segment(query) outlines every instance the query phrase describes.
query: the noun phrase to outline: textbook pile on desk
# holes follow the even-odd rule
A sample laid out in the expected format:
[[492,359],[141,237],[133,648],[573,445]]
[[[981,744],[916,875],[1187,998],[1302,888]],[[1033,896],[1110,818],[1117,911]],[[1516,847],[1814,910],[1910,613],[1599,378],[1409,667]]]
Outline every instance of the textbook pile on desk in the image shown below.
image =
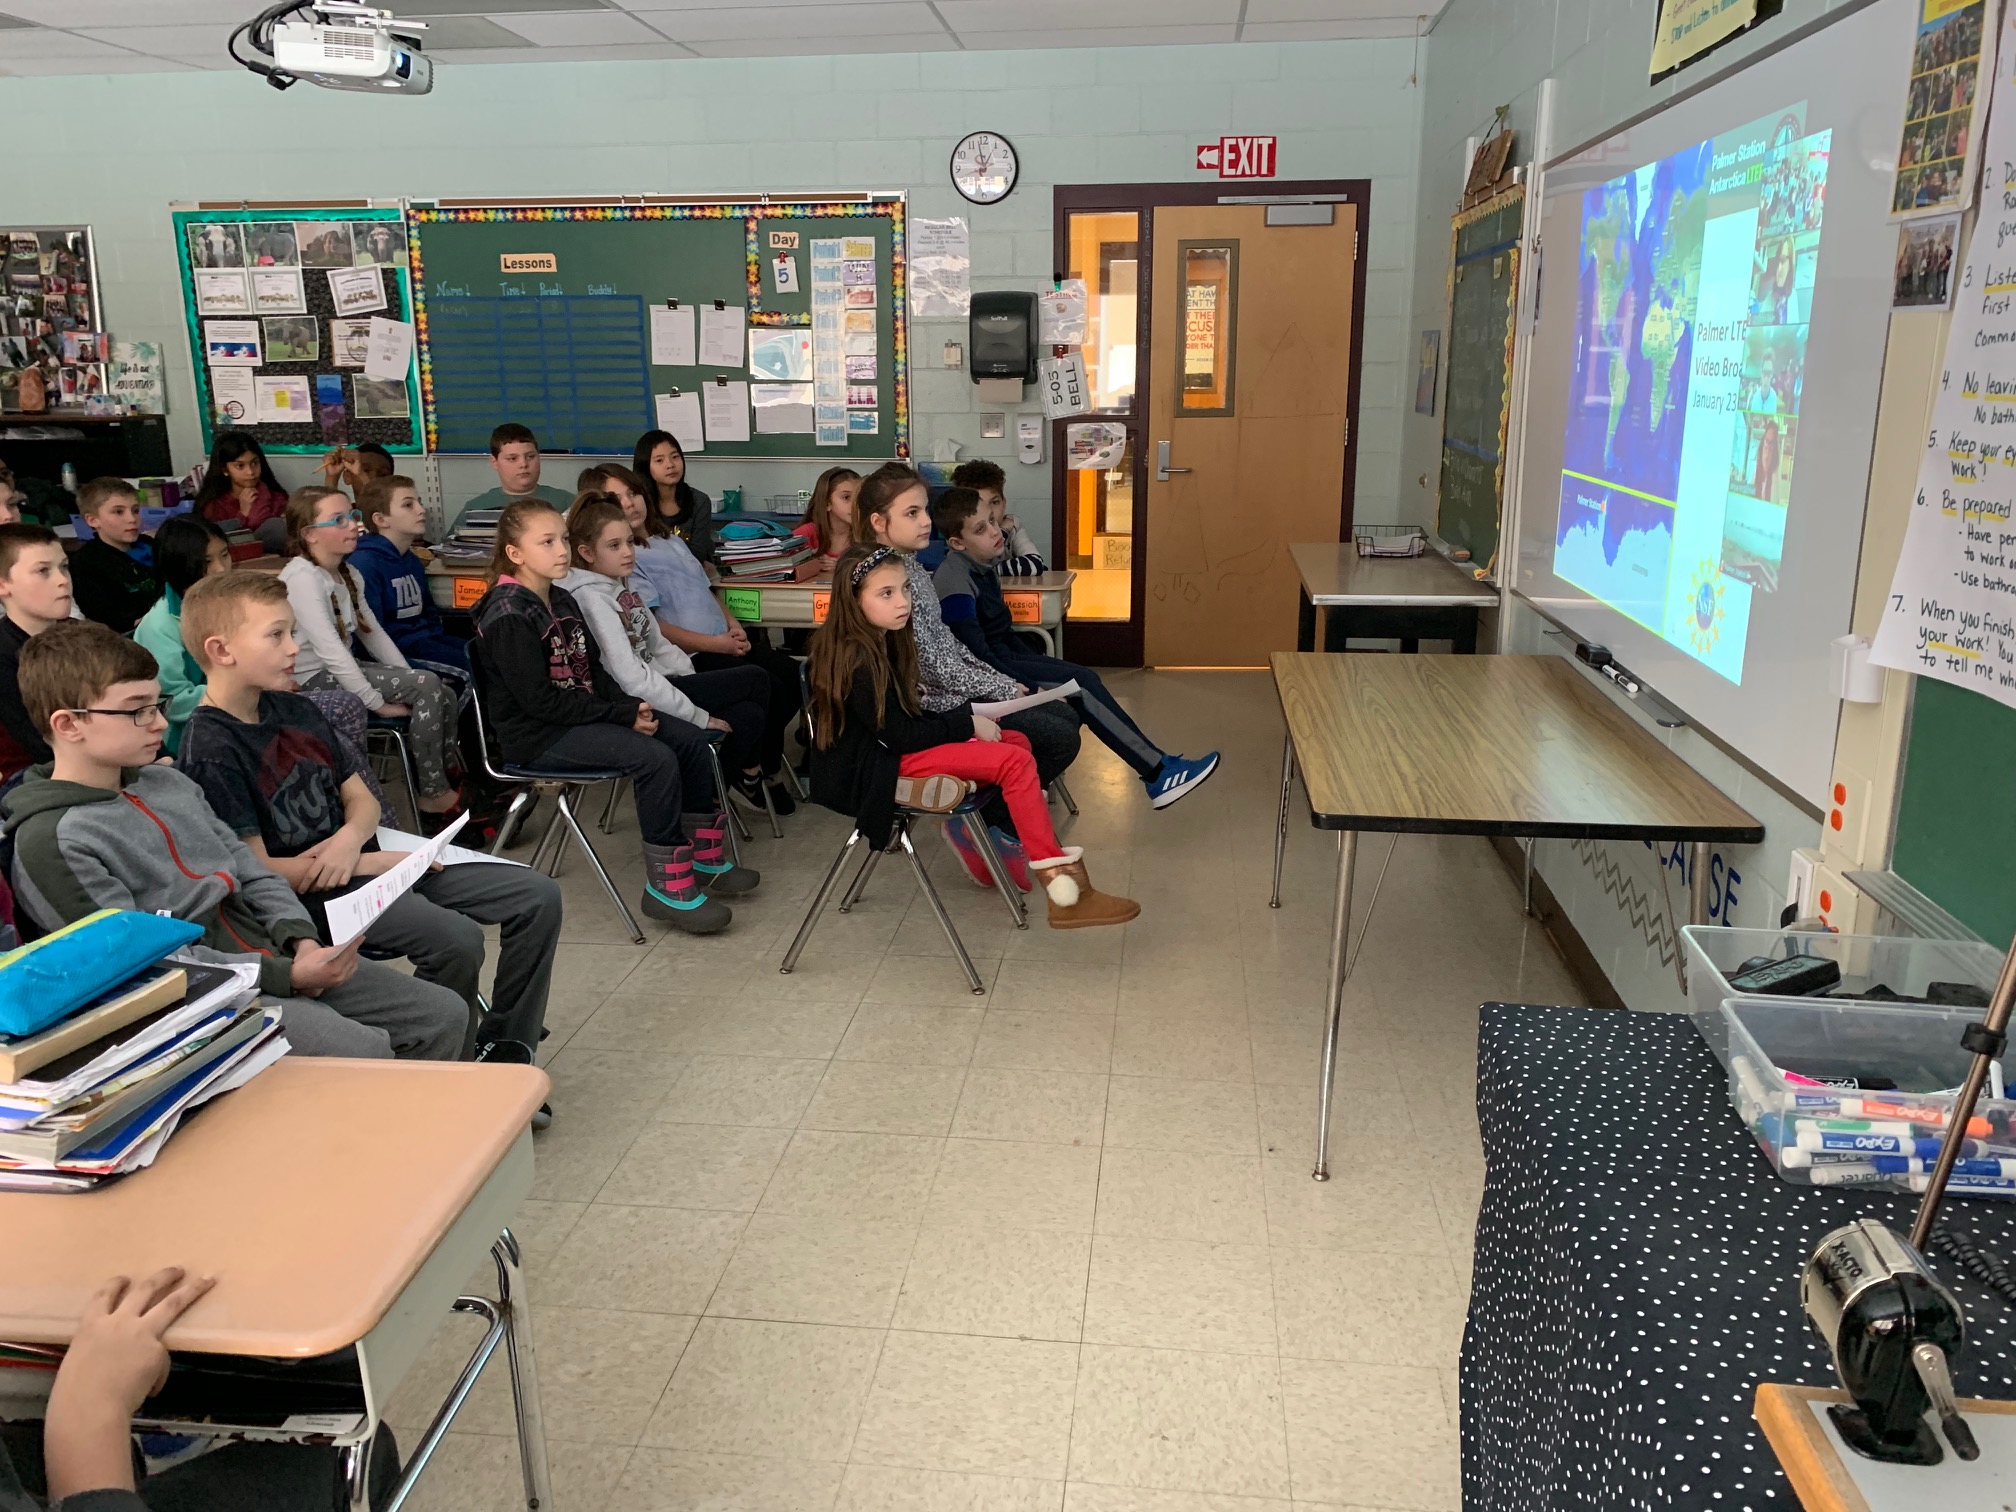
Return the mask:
[[797,575],[798,565],[812,557],[815,548],[803,538],[792,535],[783,527],[766,521],[740,520],[720,525],[715,550],[723,576],[736,582],[791,582]]
[[173,956],[201,936],[197,926],[153,915],[105,910],[0,957],[0,1190],[81,1191],[150,1164],[189,1110],[247,1081],[287,1053],[276,1005],[257,1005],[257,968],[181,961]]

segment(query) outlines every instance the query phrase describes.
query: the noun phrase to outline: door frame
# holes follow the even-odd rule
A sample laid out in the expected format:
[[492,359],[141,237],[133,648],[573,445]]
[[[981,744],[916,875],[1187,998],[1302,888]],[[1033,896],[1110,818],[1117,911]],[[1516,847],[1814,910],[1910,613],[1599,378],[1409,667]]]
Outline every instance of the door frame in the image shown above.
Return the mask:
[[1370,179],[1325,179],[1106,184],[1061,184],[1053,187],[1053,263],[1060,281],[1069,265],[1069,217],[1073,212],[1132,212],[1139,215],[1140,263],[1137,281],[1135,405],[1127,415],[1090,414],[1050,423],[1053,566],[1066,566],[1066,425],[1090,419],[1122,420],[1132,435],[1134,518],[1129,621],[1123,622],[1063,622],[1063,652],[1069,659],[1096,666],[1138,667],[1144,664],[1146,574],[1149,544],[1147,518],[1147,422],[1154,402],[1151,309],[1155,237],[1154,212],[1157,208],[1284,201],[1320,196],[1354,206],[1358,240],[1352,263],[1351,320],[1345,437],[1337,540],[1348,540],[1354,518],[1366,287],[1366,258],[1371,190]]

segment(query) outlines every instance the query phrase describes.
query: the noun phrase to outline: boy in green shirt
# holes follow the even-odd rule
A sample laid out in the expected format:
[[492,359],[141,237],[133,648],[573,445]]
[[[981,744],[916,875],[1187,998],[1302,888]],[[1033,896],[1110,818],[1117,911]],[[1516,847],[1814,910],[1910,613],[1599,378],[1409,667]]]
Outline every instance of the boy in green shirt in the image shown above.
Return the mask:
[[493,468],[499,480],[498,485],[467,501],[450,528],[456,528],[471,511],[500,510],[515,501],[537,496],[565,513],[574,496],[559,489],[541,484],[541,457],[535,434],[526,426],[506,422],[493,431],[489,445]]

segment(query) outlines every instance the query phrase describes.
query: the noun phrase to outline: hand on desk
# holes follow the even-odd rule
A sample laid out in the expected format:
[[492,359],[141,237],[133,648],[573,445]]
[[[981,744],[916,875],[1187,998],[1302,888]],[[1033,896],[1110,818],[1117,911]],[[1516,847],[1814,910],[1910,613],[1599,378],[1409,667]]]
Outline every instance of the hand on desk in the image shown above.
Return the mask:
[[45,1424],[45,1459],[50,1500],[55,1504],[90,1490],[135,1490],[129,1422],[143,1401],[166,1384],[170,1362],[162,1337],[183,1313],[215,1285],[215,1277],[189,1278],[180,1267],[168,1267],[137,1284],[116,1276],[99,1288],[85,1308],[52,1389]]

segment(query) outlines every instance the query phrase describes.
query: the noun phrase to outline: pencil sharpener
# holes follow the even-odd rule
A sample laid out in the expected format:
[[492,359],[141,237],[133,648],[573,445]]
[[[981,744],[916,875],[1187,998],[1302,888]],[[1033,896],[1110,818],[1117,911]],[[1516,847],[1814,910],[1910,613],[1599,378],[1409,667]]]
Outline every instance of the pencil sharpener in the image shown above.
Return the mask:
[[1801,1290],[1805,1316],[1828,1348],[1840,1380],[1855,1404],[1828,1409],[1844,1442],[1865,1457],[1891,1463],[1934,1465],[1944,1454],[1925,1417],[1928,1407],[1936,1413],[1956,1454],[1971,1461],[1980,1451],[1955,1402],[1949,1364],[1965,1344],[1965,1320],[1958,1302],[1930,1271],[1921,1255],[1888,1227],[1865,1218],[1824,1236],[1804,1268]]

